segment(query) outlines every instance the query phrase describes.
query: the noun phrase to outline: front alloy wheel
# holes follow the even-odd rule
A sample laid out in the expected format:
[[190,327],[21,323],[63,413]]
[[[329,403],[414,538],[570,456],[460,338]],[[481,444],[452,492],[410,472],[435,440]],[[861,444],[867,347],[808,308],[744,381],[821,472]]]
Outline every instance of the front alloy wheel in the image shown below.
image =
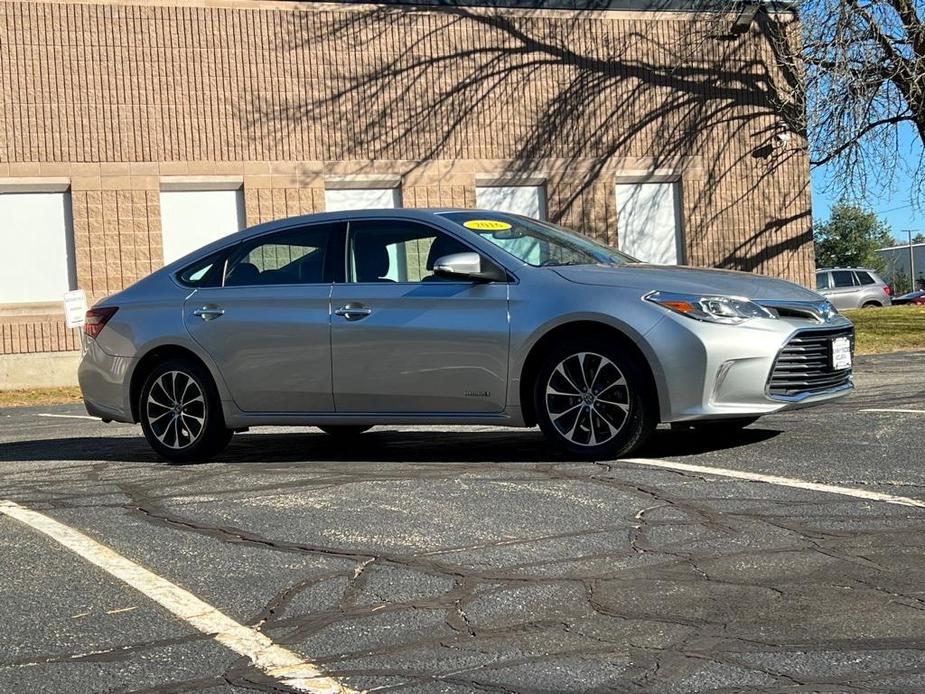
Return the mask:
[[538,421],[546,436],[571,454],[589,458],[610,458],[626,454],[641,445],[655,427],[655,407],[643,366],[631,355],[620,350],[619,346],[592,339],[585,339],[558,348],[548,355],[540,369],[536,383],[534,403]]
[[218,393],[207,370],[193,360],[177,359],[168,361],[156,367],[148,376],[140,393],[139,412],[143,432],[149,444],[161,457],[174,462],[189,462],[206,459],[222,450],[230,440],[232,432],[225,427]]
[[626,423],[630,407],[630,400],[625,377],[619,368],[607,357],[591,352],[580,352],[569,356],[557,364],[550,375],[546,385],[545,400],[547,414],[560,435],[572,444],[580,446],[596,446],[606,444],[617,436]]

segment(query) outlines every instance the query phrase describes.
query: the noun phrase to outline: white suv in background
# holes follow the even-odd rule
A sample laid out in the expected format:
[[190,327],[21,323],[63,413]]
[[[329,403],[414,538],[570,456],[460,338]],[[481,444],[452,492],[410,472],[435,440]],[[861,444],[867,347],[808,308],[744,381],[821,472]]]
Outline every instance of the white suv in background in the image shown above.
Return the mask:
[[816,290],[839,309],[865,308],[887,306],[891,305],[891,289],[875,271],[865,268],[831,268],[816,270]]

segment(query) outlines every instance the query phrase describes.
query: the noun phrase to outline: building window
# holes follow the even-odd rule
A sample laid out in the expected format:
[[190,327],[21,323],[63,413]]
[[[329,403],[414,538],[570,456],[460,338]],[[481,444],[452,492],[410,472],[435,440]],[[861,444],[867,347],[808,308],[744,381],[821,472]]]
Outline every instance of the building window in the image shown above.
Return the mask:
[[655,182],[651,183],[617,183],[616,189],[618,238],[620,250],[644,262],[659,264],[680,264],[683,259],[680,225],[680,210],[679,187],[678,182]]
[[244,228],[244,210],[243,191],[239,188],[234,190],[163,190],[160,195],[162,232],[164,260],[167,264],[209,243]]
[[547,217],[546,195],[544,186],[532,185],[521,185],[519,186],[490,186],[476,187],[476,206],[481,209],[518,214],[544,221]]
[[0,233],[5,251],[0,257],[0,304],[14,304],[62,301],[64,293],[76,287],[76,276],[70,194],[66,192],[0,192]]
[[325,211],[335,211],[369,209],[391,209],[401,207],[400,192],[398,188],[337,188],[325,190]]

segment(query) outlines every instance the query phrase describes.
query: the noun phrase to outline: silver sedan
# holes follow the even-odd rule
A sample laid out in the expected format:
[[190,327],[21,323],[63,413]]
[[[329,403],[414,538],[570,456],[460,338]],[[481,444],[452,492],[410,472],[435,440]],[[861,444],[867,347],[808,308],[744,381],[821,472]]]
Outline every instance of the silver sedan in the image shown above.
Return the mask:
[[746,426],[762,415],[840,397],[852,390],[853,325],[816,293],[786,281],[737,272],[647,265],[567,229],[515,215],[478,210],[404,210],[331,213],[291,218],[257,226],[219,240],[159,270],[88,311],[79,377],[88,412],[105,420],[139,422],[152,449],[169,461],[201,460],[220,452],[236,431],[258,425],[313,425],[335,436],[353,436],[379,424],[481,424],[539,428],[569,455],[611,459],[640,447],[659,422],[727,430]]

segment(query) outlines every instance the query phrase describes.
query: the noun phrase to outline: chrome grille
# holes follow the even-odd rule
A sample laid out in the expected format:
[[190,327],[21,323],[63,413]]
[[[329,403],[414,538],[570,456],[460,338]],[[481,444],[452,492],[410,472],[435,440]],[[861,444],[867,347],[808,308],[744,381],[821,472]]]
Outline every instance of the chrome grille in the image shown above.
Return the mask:
[[851,327],[829,330],[802,331],[793,336],[778,354],[768,384],[768,393],[772,396],[791,398],[815,394],[849,384],[851,376],[851,369],[832,370],[831,344],[834,337],[848,337],[851,342],[852,354],[854,349],[854,332]]

